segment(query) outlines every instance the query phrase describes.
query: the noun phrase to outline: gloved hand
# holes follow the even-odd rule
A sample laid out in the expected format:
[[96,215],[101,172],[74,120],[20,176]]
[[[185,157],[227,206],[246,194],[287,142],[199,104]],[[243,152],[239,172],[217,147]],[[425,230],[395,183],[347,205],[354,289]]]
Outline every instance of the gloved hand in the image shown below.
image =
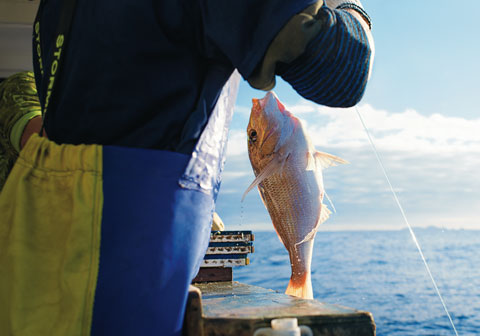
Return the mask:
[[20,150],[20,142],[25,127],[31,119],[41,115],[41,108],[37,93],[34,76],[32,72],[22,72],[11,76],[0,83],[0,190],[2,189],[7,177],[17,158]]
[[212,225],[211,231],[223,231],[225,228],[223,221],[221,219],[215,211],[213,214]]

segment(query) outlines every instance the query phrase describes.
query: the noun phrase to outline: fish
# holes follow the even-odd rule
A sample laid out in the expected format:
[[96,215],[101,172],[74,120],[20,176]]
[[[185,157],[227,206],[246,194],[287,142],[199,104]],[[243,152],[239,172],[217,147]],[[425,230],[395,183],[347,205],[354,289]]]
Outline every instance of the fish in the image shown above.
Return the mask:
[[331,212],[323,202],[325,191],[323,181],[322,170],[329,167],[349,162],[334,155],[316,150],[301,121],[285,108],[274,92],[270,91],[261,99],[252,99],[253,104],[247,129],[248,143],[248,154],[255,178],[243,195],[242,200],[253,188],[258,187],[261,198],[269,214],[278,237],[289,253],[291,268],[291,275],[285,294],[307,299],[313,299],[313,294],[311,278],[311,264],[314,239],[319,226],[329,218]]

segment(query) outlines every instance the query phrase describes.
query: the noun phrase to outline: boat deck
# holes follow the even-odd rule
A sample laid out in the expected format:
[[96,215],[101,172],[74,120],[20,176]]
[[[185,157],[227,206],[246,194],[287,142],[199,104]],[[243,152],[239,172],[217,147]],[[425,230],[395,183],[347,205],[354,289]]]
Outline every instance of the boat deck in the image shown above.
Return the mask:
[[370,336],[375,335],[375,325],[371,313],[331,304],[322,303],[315,300],[304,300],[263,288],[235,282],[212,282],[195,284],[198,289],[193,288],[189,293],[189,297],[185,319],[185,334],[204,336],[226,335],[251,336],[257,328],[269,327],[272,319],[282,317],[297,317],[300,325],[307,325],[313,330],[314,335],[329,336]]

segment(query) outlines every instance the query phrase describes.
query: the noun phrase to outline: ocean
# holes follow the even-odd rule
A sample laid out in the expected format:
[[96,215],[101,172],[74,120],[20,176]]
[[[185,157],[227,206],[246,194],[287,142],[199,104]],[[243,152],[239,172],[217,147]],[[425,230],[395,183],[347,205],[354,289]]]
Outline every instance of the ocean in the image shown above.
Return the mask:
[[[372,312],[377,328],[377,335],[399,336],[418,335],[455,335],[448,318],[408,230],[395,231],[318,231],[315,241],[312,264],[312,282],[315,299],[322,302],[340,305]],[[480,231],[466,230],[445,230],[432,228],[414,230],[459,335],[480,335]],[[255,253],[250,255],[250,265],[233,269],[234,280],[275,290],[284,293],[290,277],[290,268],[288,255],[275,232],[255,232]]]

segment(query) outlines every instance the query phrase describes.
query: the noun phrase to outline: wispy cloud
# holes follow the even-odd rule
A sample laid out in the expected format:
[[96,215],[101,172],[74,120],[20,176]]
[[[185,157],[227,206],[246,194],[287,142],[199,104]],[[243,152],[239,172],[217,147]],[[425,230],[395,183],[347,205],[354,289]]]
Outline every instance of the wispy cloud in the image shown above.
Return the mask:
[[235,107],[235,113],[243,115],[243,116],[248,118],[250,114],[250,110],[252,110],[248,107],[237,105]]
[[[444,116],[438,114],[424,115],[412,109],[397,113],[376,109],[369,104],[360,105],[360,111],[370,132],[392,182],[412,225],[417,226],[434,225],[453,228],[480,228],[480,180],[477,175],[480,170],[480,119],[471,120]],[[359,229],[374,228],[382,229],[404,227],[403,221],[371,148],[366,134],[354,109],[330,109],[303,101],[287,108],[304,121],[308,132],[317,149],[335,154],[348,160],[352,164],[326,169],[324,173],[325,186],[338,211],[324,225],[324,229],[355,228]],[[246,199],[245,204],[240,204],[241,195],[254,178],[248,159],[245,130],[241,128],[231,129],[224,181],[217,206],[218,212],[223,212],[232,225],[250,221],[258,223],[270,223],[269,217],[259,197],[253,191]],[[241,115],[242,122],[245,123],[245,115]]]
[[[413,109],[409,109],[401,113],[393,113],[383,110],[376,109],[370,105],[366,104],[359,107],[359,111],[363,117],[377,148],[389,151],[424,153],[440,153],[471,152],[480,153],[480,119],[469,120],[461,118],[449,117],[438,114],[426,116],[419,113]],[[354,108],[344,109],[337,109],[311,106],[317,110],[304,116],[309,126],[308,129],[314,143],[319,146],[357,148],[368,145],[368,140]],[[315,118],[327,121],[323,123],[315,122]]]
[[227,146],[227,157],[231,157],[241,155],[245,155],[247,152],[247,139],[246,130],[232,129],[229,133],[228,141]]

